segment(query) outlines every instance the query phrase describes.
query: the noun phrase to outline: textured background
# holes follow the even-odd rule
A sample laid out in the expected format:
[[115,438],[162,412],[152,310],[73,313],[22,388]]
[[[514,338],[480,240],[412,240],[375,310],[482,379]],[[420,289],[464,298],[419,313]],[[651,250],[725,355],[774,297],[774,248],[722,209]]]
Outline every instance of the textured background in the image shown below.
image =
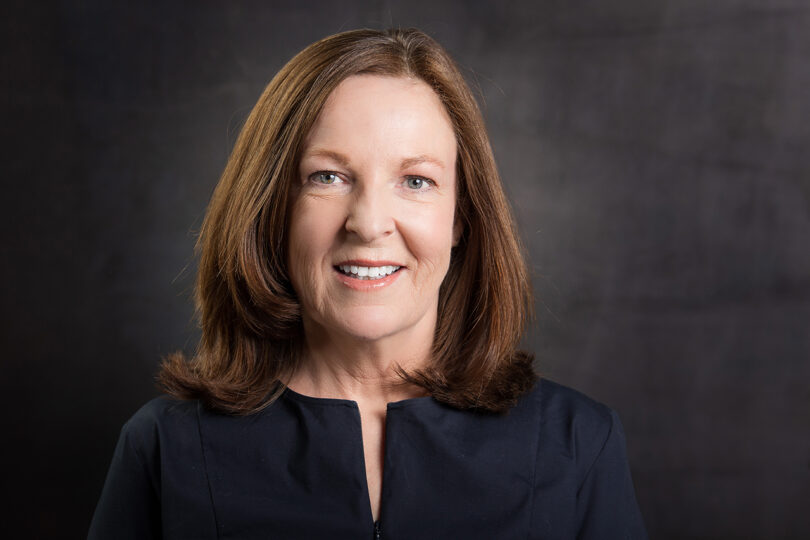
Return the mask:
[[503,2],[368,1],[364,2],[219,2],[111,3],[105,1],[3,4],[0,21],[3,112],[2,313],[3,485],[9,493],[0,532],[27,531],[26,537],[81,538],[86,532],[121,424],[156,391],[151,380],[160,356],[176,349],[192,350],[197,336],[189,297],[194,275],[193,242],[209,197],[242,122],[270,77],[298,50],[324,35],[357,27],[417,26],[434,36],[455,56],[481,97],[498,161],[530,252],[537,298],[538,320],[525,340],[547,376],[579,389],[617,409],[625,425],[639,502],[652,538],[808,538],[810,498],[810,4],[805,0],[654,0]]

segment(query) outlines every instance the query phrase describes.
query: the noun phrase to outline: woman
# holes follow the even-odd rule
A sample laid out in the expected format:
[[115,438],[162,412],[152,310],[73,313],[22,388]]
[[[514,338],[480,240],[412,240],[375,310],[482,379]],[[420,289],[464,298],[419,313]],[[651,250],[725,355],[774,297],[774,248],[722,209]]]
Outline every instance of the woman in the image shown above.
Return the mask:
[[530,356],[515,350],[532,303],[526,269],[478,107],[453,62],[437,43],[416,30],[360,31],[331,36],[299,52],[271,81],[247,121],[210,204],[199,240],[201,255],[197,294],[203,333],[196,358],[169,357],[159,378],[170,396],[150,401],[124,427],[91,528],[90,538],[628,538],[645,537],[627,465],[621,426],[614,412],[573,391],[533,376]]

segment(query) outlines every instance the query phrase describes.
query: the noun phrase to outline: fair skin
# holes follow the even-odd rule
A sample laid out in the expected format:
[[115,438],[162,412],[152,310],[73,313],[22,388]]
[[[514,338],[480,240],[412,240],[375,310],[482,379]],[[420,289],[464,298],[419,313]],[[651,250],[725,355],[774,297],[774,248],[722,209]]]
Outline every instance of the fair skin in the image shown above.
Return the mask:
[[332,92],[303,145],[289,232],[289,266],[291,280],[301,303],[306,345],[303,364],[288,384],[295,392],[318,397],[356,400],[360,411],[370,503],[374,519],[378,519],[382,481],[386,405],[391,402],[424,395],[420,389],[401,384],[393,369],[397,364],[408,370],[428,364],[437,320],[439,289],[449,266],[451,248],[457,243],[461,230],[454,214],[456,198],[456,140],[449,117],[435,92],[424,82],[411,78],[362,75],[348,78]]

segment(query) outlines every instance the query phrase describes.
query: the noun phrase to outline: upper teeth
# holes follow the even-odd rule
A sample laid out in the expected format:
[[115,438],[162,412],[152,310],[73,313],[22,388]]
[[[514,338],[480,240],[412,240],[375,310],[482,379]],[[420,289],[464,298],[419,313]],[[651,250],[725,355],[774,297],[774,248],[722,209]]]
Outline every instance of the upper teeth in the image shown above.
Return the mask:
[[399,269],[401,266],[374,266],[368,267],[364,266],[344,265],[338,266],[344,273],[353,275],[357,277],[373,279],[387,276]]

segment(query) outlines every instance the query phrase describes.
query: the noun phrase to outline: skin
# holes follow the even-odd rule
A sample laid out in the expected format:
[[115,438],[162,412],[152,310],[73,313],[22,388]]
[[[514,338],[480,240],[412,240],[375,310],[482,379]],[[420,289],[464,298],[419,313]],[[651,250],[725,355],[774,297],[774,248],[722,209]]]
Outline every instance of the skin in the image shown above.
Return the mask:
[[[428,363],[437,319],[439,289],[449,265],[451,251],[462,230],[454,215],[456,199],[456,140],[450,120],[436,93],[420,79],[363,75],[348,78],[333,91],[304,143],[291,218],[288,269],[301,304],[306,343],[304,362],[288,384],[295,392],[318,397],[356,400],[360,409],[370,503],[374,519],[378,518],[383,465],[385,413],[388,402],[424,395],[422,390],[400,384],[392,369],[398,364],[409,370]],[[388,285],[360,290],[346,284],[346,279],[334,266],[355,259],[394,262],[402,267]]]

